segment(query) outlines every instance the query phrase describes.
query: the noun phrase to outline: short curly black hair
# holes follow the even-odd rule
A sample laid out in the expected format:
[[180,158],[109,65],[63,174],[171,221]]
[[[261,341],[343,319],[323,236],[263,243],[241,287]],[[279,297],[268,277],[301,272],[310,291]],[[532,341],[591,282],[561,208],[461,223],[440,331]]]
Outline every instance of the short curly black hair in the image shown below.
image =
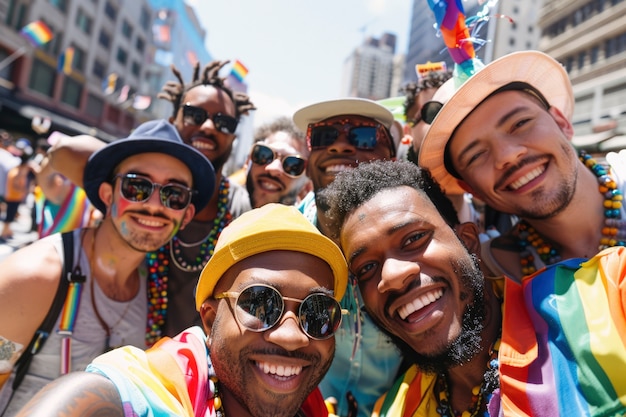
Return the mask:
[[231,99],[235,105],[236,119],[239,120],[240,116],[248,113],[248,111],[256,109],[250,99],[248,95],[238,92],[234,92],[224,83],[225,78],[219,76],[219,70],[231,61],[223,61],[215,60],[206,65],[201,74],[199,61],[194,66],[192,82],[186,86],[179,70],[174,65],[170,66],[173,73],[180,82],[169,81],[163,86],[162,91],[156,96],[171,102],[174,105],[172,117],[176,117],[178,111],[182,104],[182,99],[186,92],[200,85],[211,85],[224,91]]
[[416,82],[412,82],[407,84],[400,89],[401,93],[405,94],[405,101],[403,105],[405,118],[408,122],[415,115],[409,115],[408,112],[414,105],[418,96],[421,91],[430,88],[438,88],[449,79],[452,77],[452,72],[448,70],[449,71],[434,71],[427,73],[427,75]]
[[325,225],[334,239],[338,239],[342,227],[347,216],[383,190],[403,186],[408,186],[426,195],[435,206],[447,224],[453,227],[459,224],[457,212],[438,184],[432,177],[429,171],[406,161],[373,161],[360,164],[356,168],[340,172],[331,184],[319,192],[319,200],[318,207],[322,208],[328,221]]

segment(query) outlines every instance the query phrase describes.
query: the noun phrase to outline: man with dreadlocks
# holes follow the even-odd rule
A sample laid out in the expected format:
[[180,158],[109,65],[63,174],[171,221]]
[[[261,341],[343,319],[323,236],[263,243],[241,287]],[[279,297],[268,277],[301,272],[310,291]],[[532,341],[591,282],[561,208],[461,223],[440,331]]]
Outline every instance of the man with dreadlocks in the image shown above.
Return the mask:
[[[146,344],[150,346],[164,335],[174,336],[189,326],[198,323],[199,319],[191,302],[198,275],[213,253],[214,246],[223,228],[233,219],[250,209],[249,197],[245,188],[230,182],[222,172],[223,166],[230,156],[237,126],[241,116],[255,109],[248,96],[231,90],[219,76],[219,71],[230,61],[212,61],[201,72],[199,63],[195,65],[191,82],[186,85],[179,70],[172,66],[172,72],[178,80],[166,83],[158,97],[170,101],[173,105],[173,112],[169,120],[177,129],[184,142],[191,145],[207,157],[214,166],[216,179],[215,187],[217,191],[203,210],[197,212],[186,230],[180,231],[168,244],[147,256],[149,283],[148,301],[149,307],[146,334]],[[89,155],[105,143],[91,137],[79,136],[60,140],[50,151],[51,165],[78,184],[82,184],[83,169]]]

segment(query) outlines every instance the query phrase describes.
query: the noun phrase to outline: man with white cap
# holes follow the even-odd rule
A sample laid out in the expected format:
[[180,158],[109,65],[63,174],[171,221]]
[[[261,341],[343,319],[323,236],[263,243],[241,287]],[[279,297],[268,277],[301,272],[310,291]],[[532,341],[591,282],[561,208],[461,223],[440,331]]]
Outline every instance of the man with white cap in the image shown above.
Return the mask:
[[346,291],[347,269],[345,259],[336,244],[324,236],[293,207],[271,203],[241,215],[224,229],[217,242],[214,253],[200,275],[196,288],[195,305],[202,319],[204,331],[198,327],[189,328],[174,338],[164,338],[147,351],[128,346],[114,350],[95,359],[85,372],[72,374],[55,381],[42,391],[21,411],[22,415],[49,415],[82,416],[86,413],[107,415],[212,416],[326,416],[328,411],[316,386],[332,362],[334,347],[334,335],[340,325],[342,312],[338,302]]
[[583,151],[577,155],[571,141],[574,131],[572,124],[574,97],[568,74],[560,63],[544,53],[536,51],[523,51],[510,54],[490,63],[460,86],[437,114],[423,142],[419,157],[420,166],[428,168],[443,188],[458,187],[470,192],[495,209],[519,216],[521,220],[509,233],[488,242],[482,252],[483,259],[493,272],[519,278],[560,260],[578,257],[589,258],[606,247],[626,245],[626,215],[622,203],[626,173],[625,155],[612,153],[606,156],[612,168],[607,169]]
[[[324,202],[319,200],[319,192],[333,182],[339,172],[357,167],[361,163],[377,160],[395,160],[395,147],[390,131],[394,118],[389,110],[376,102],[359,98],[344,98],[315,103],[297,110],[293,117],[295,124],[305,133],[310,153],[306,172],[313,184],[313,191],[304,198],[299,208],[325,235],[330,236],[332,231],[327,229],[324,213]],[[336,414],[343,416],[352,415],[369,416],[376,399],[391,386],[400,367],[402,358],[400,352],[387,335],[380,331],[363,310],[355,281],[350,277],[347,292],[341,302],[343,308],[350,312],[344,318],[342,327],[336,338],[337,348],[333,364],[320,386],[323,396],[336,400]]]

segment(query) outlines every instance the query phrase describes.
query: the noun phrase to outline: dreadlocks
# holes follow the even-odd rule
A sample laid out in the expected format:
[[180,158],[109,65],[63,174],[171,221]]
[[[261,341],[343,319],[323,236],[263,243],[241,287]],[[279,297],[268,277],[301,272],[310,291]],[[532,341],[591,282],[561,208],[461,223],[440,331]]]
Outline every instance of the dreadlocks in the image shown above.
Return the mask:
[[417,82],[413,82],[409,83],[399,90],[400,92],[405,94],[404,113],[407,121],[412,119],[413,115],[409,115],[408,113],[415,103],[417,97],[421,91],[430,88],[438,88],[453,75],[448,71],[443,72],[439,71],[431,71]]
[[192,82],[186,86],[179,70],[174,65],[170,66],[173,73],[180,82],[169,81],[163,86],[162,90],[156,97],[170,101],[173,105],[173,117],[175,118],[182,103],[182,98],[187,92],[195,87],[202,85],[210,85],[223,91],[229,96],[235,105],[235,116],[238,121],[241,115],[246,115],[248,111],[256,109],[247,94],[232,91],[224,82],[225,78],[219,77],[219,70],[231,61],[223,61],[215,60],[206,65],[201,74],[199,61],[194,65]]

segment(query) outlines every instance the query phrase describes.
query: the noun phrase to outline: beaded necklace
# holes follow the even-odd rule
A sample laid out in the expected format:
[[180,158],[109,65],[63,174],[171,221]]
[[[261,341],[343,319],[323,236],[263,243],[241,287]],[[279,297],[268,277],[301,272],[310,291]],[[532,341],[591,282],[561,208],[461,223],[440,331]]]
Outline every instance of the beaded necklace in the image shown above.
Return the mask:
[[[490,349],[490,357],[487,363],[487,368],[480,385],[476,386],[472,389],[472,403],[468,409],[462,412],[457,411],[452,409],[449,399],[450,396],[446,373],[439,374],[435,385],[435,393],[438,401],[437,412],[441,417],[475,417],[479,415],[483,405],[489,402],[494,390],[499,387],[498,370],[499,366],[498,357],[498,353],[501,339],[498,337]],[[484,411],[484,416],[488,416],[488,412]]]
[[208,400],[213,402],[213,409],[214,407],[216,417],[225,417],[225,412],[223,406],[223,402],[219,394],[218,381],[217,376],[211,376],[209,379],[209,392],[213,394]]
[[147,254],[148,274],[148,309],[146,329],[146,345],[150,347],[161,338],[166,319],[168,304],[168,285],[170,260],[181,270],[194,273],[204,267],[212,255],[219,235],[225,226],[230,223],[232,216],[228,209],[228,197],[230,184],[228,178],[223,177],[220,183],[217,215],[213,223],[213,227],[207,236],[200,242],[200,254],[195,258],[196,264],[192,264],[182,258],[180,241],[175,235],[170,242],[153,252]]
[[[599,243],[598,251],[614,246],[626,246],[626,220],[622,219],[621,212],[623,196],[616,182],[611,177],[605,167],[600,164],[582,149],[579,154],[579,159],[598,177],[599,191],[605,198],[603,205],[604,207],[605,225],[602,229],[602,237]],[[543,239],[537,231],[525,221],[521,220],[517,227],[519,234],[519,245],[521,249],[520,260],[523,275],[529,275],[536,272],[534,257],[528,247],[533,246],[546,266],[559,262],[562,258],[558,251],[550,243]]]
[[182,242],[176,235],[171,239],[170,250],[171,259],[176,267],[184,271],[191,272],[198,272],[204,267],[213,254],[215,245],[220,234],[224,227],[229,224],[232,219],[232,215],[228,210],[228,204],[229,182],[228,178],[223,177],[220,183],[218,194],[219,196],[217,214],[213,222],[213,227],[204,239],[196,243],[200,243],[200,249],[198,254],[193,261],[185,259],[182,250],[182,246],[189,247],[193,245]]

